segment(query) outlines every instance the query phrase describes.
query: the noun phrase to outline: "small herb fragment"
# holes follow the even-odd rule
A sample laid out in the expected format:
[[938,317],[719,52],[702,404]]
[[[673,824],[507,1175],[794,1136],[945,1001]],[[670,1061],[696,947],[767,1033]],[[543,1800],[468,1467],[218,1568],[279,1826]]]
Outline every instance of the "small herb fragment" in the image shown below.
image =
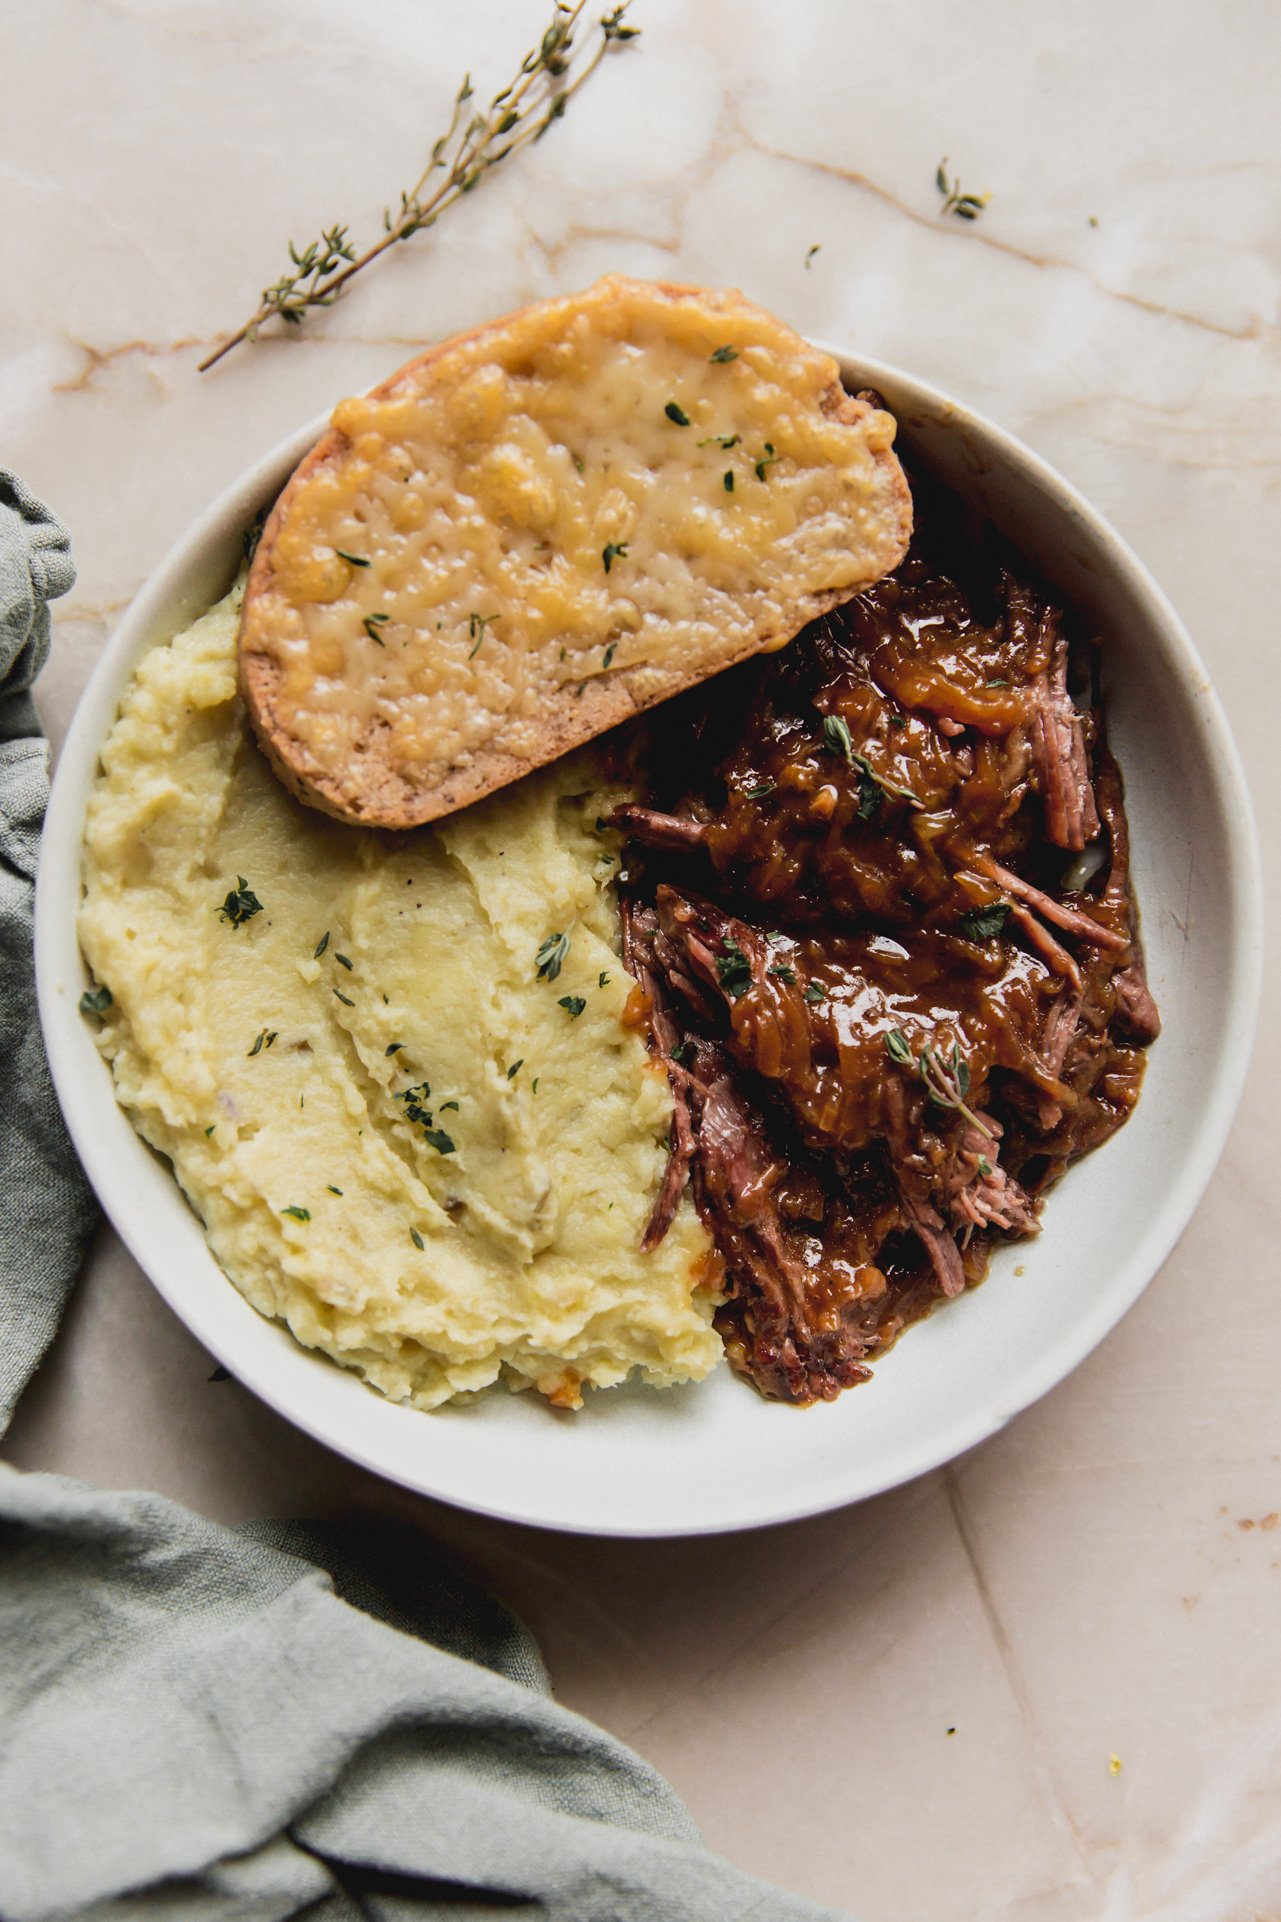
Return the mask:
[[764,446],[764,454],[755,464],[755,470],[758,480],[765,481],[767,468],[775,463],[782,457],[776,454],[773,444],[767,441]]
[[450,1100],[441,1104],[440,1108],[440,1112],[451,1111],[459,1112],[459,1102],[456,1100]]
[[821,249],[822,243],[817,243],[810,246],[805,257],[805,268],[809,268],[814,258]]
[[331,991],[338,1000],[345,1006],[350,1008],[355,1006],[354,1001],[335,986]]
[[393,1042],[386,1047],[385,1052],[385,1057],[390,1057],[402,1049],[405,1044],[398,1042]]
[[368,558],[356,555],[340,548],[335,547],[333,551],[341,559],[348,564],[362,569],[370,567],[372,563]]
[[709,436],[699,440],[696,444],[699,449],[709,446],[717,446],[724,450],[728,450],[739,444],[741,437],[738,433],[733,434]]
[[958,178],[949,178],[946,155],[936,170],[936,186],[943,199],[939,211],[941,216],[951,213],[957,217],[971,222],[977,219],[990,200],[990,190],[981,193],[963,192]]
[[546,937],[538,949],[535,957],[537,978],[552,981],[558,978],[570,947],[570,936],[564,932],[557,932]]
[[420,1233],[416,1227],[411,1226],[410,1231],[410,1237],[415,1247],[421,1252],[424,1248],[424,1242]]
[[216,912],[234,928],[238,928],[262,910],[262,904],[243,876],[237,876],[237,887],[229,892]]
[[611,977],[608,970],[602,970],[599,975],[598,980],[598,986],[603,989],[609,984]]
[[306,1207],[292,1205],[281,1210],[282,1214],[301,1222],[308,1222],[312,1219],[310,1212]]
[[612,641],[605,648],[602,665],[604,670],[608,670],[611,665],[613,659],[616,651],[617,643]]
[[679,1065],[686,1065],[694,1055],[694,1044],[689,1041],[682,1041],[671,1051],[671,1059]]
[[395,1098],[405,1104],[407,1118],[414,1122],[419,1122],[429,1126],[433,1117],[424,1105],[431,1095],[430,1083],[424,1081],[402,1091]]
[[516,1076],[523,1064],[525,1058],[522,1057],[510,1065],[506,1071],[506,1078],[510,1081]]
[[790,965],[779,963],[770,966],[767,970],[768,974],[777,978],[788,984],[794,984],[797,978],[795,971]]
[[971,910],[961,916],[959,922],[960,931],[969,939],[978,942],[985,942],[999,936],[1009,918],[1010,908],[1006,903],[996,903],[984,908]]
[[716,962],[719,984],[731,1000],[736,1000],[752,986],[752,970],[748,958],[739,945],[729,936],[723,940],[723,952]]
[[90,1014],[101,1015],[114,1004],[112,992],[107,986],[100,986],[91,990],[86,990],[79,999],[78,1008],[82,1014]]
[[204,1133],[206,1140],[214,1134],[217,1123],[211,1124],[205,1128]]
[[734,492],[735,477],[732,470],[726,470],[723,475],[723,487],[726,492]]
[[494,615],[486,617],[474,612],[469,617],[468,632],[474,643],[467,656],[469,660],[475,657],[483,642],[487,627],[498,617]]
[[667,418],[673,423],[683,427],[690,425],[690,418],[681,406],[674,399],[665,404],[664,412]]
[[826,992],[820,985],[810,982],[803,991],[803,998],[811,1005],[817,1005],[826,999]]
[[426,1105],[431,1093],[430,1084],[425,1081],[400,1092],[395,1098],[404,1104],[406,1117],[411,1122],[422,1127],[426,1143],[444,1156],[455,1151],[455,1145],[450,1136],[434,1126],[434,1116]]
[[340,1197],[342,1196],[344,1191],[340,1188],[332,1184],[326,1184],[328,1192]]
[[247,1058],[254,1058],[265,1048],[270,1048],[277,1036],[278,1031],[269,1031],[264,1028],[257,1036],[251,1049],[247,1051]]
[[314,949],[313,958],[318,959],[323,955],[328,946],[330,938],[330,934],[327,930],[322,936]]
[[848,764],[853,764],[854,756],[851,732],[848,725],[841,715],[825,715],[822,722],[823,745],[826,750],[843,757]]
[[619,543],[609,542],[602,551],[602,558],[604,570],[607,575],[611,570],[613,562],[616,558],[626,558],[628,553],[628,543]]
[[754,801],[764,798],[776,790],[777,784],[774,780],[767,780],[749,789],[744,790],[744,797]]
[[902,1030],[895,1028],[886,1032],[883,1038],[886,1051],[893,1063],[921,1081],[931,1102],[939,1106],[954,1109],[963,1115],[974,1128],[989,1139],[995,1139],[992,1128],[967,1105],[966,1100],[971,1084],[971,1073],[968,1062],[960,1055],[959,1043],[954,1043],[950,1059],[945,1058],[933,1044],[924,1044],[916,1056]]
[[381,647],[386,645],[378,629],[387,623],[390,617],[385,613],[373,613],[363,617],[362,626],[368,637]]
[[334,956],[335,961],[344,968],[349,971],[353,971],[353,964],[350,959],[340,952],[335,951]]
[[585,1009],[587,1004],[584,997],[570,994],[560,998],[557,1004],[567,1011],[571,1019],[577,1019]]
[[738,350],[731,345],[725,344],[717,348],[709,357],[709,361],[714,364],[727,364],[738,357]]

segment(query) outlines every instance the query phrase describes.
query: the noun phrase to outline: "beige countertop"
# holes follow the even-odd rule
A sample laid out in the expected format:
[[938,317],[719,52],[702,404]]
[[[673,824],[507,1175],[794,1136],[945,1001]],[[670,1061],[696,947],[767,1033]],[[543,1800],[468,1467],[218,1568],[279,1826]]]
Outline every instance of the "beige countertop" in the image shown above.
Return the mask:
[[[0,150],[10,271],[0,301],[0,454],[71,525],[81,577],[59,614],[40,703],[55,741],[120,610],[186,523],[263,450],[337,399],[385,374],[421,342],[610,269],[740,286],[812,335],[896,363],[950,390],[1022,437],[1084,490],[1152,567],[1200,646],[1244,751],[1274,886],[1281,773],[1260,671],[1275,651],[1281,404],[1278,346],[1281,18],[1271,6],[1065,0],[1058,8],[843,6],[839,0],[634,0],[643,41],[611,61],[551,135],[434,230],[397,251],[297,339],[266,338],[198,378],[196,360],[283,266],[284,243],[340,218],[370,226],[417,170],[467,66],[492,93],[543,23],[536,0],[391,0],[360,10],[331,0],[44,0],[0,78]],[[211,1364],[104,1230],[53,1354],[25,1400],[4,1452],[17,1465],[159,1488],[219,1517],[306,1512],[393,1514],[448,1544],[527,1617],[542,1642],[559,1696],[631,1741],[677,1784],[713,1845],[746,1866],[875,1921],[1247,1922],[1281,1912],[1281,1396],[1281,1290],[1264,1189],[1274,1184],[1276,1041],[1268,1022],[1228,1154],[1188,1233],[1137,1309],[1071,1380],[970,1457],[877,1501],[803,1524],[700,1542],[591,1542],[475,1519],[385,1487],[296,1434]],[[934,171],[943,154],[967,187],[993,190],[974,225],[940,217]]]

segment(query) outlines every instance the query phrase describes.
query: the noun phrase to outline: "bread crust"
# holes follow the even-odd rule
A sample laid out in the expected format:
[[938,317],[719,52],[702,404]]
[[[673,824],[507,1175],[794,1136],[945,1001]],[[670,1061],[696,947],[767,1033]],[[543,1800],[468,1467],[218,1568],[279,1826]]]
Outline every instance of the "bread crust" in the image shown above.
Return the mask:
[[[361,759],[361,792],[353,797],[349,777],[341,786],[290,728],[280,700],[281,668],[272,655],[245,646],[246,624],[254,601],[274,586],[276,544],[295,498],[321,469],[342,464],[353,448],[347,433],[332,425],[296,468],[267,516],[247,579],[238,655],[241,691],[258,740],[279,780],[302,802],[342,821],[396,831],[420,826],[466,806],[684,690],[757,654],[782,647],[811,621],[841,605],[893,569],[906,551],[912,530],[912,502],[906,478],[891,445],[874,451],[883,509],[892,531],[893,558],[846,587],[798,596],[784,631],[757,632],[741,649],[685,673],[673,662],[661,676],[647,670],[653,687],[639,695],[624,675],[586,682],[572,707],[549,708],[539,753],[514,757],[495,740],[472,758],[450,767],[443,779],[415,784],[372,752]],[[466,343],[479,341],[552,303],[532,303],[430,346],[368,392],[378,401],[417,384],[436,361]],[[868,402],[850,394],[836,380],[821,398],[821,411],[850,425],[873,412]],[[716,299],[713,289],[658,281],[646,285],[671,300]]]

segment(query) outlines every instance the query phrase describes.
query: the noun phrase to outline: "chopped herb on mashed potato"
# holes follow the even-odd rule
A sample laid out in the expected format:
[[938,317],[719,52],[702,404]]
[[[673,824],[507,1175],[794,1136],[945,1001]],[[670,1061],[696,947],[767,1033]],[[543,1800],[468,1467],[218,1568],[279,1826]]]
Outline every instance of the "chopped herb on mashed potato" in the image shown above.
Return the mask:
[[[81,943],[96,980],[112,992],[98,1032],[122,1102],[144,1138],[170,1159],[222,1268],[253,1305],[393,1398],[428,1408],[501,1379],[576,1406],[581,1384],[614,1385],[635,1371],[656,1386],[703,1378],[718,1360],[710,1243],[687,1197],[660,1246],[643,1254],[640,1240],[663,1169],[671,1098],[638,1033],[621,1019],[632,983],[617,962],[612,881],[595,821],[616,799],[592,750],[558,763],[435,827],[390,837],[334,823],[290,798],[251,741],[235,685],[239,588],[189,629],[143,657],[106,746],[87,817]],[[561,958],[554,978],[537,960],[552,938]]]

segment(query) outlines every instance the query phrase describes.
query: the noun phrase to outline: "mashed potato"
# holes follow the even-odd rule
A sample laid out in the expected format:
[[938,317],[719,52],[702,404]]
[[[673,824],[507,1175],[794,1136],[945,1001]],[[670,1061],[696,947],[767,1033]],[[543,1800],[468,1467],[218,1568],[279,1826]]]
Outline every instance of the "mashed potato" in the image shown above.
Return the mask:
[[591,751],[555,765],[434,828],[389,837],[338,825],[297,804],[276,781],[247,733],[234,675],[239,589],[191,627],[144,657],[107,743],[87,818],[81,944],[95,976],[114,996],[99,1033],[121,1100],[143,1137],[169,1158],[224,1271],[255,1307],[395,1398],[428,1408],[502,1378],[575,1406],[581,1384],[614,1385],[635,1371],[658,1386],[705,1377],[722,1353],[711,1323],[715,1272],[709,1241],[687,1199],[658,1249],[642,1254],[640,1239],[663,1168],[671,1105],[665,1078],[623,1016],[631,984],[617,957],[610,842],[594,826],[610,796]]

